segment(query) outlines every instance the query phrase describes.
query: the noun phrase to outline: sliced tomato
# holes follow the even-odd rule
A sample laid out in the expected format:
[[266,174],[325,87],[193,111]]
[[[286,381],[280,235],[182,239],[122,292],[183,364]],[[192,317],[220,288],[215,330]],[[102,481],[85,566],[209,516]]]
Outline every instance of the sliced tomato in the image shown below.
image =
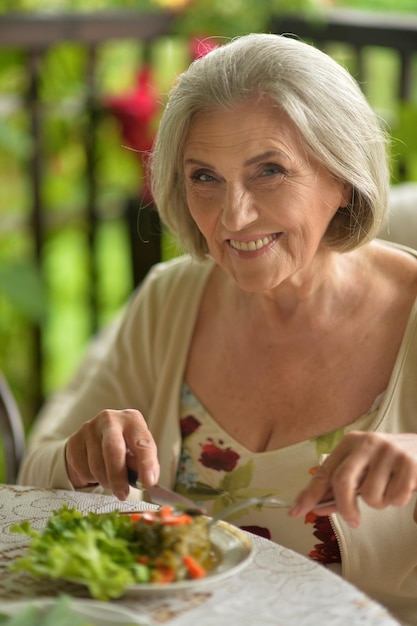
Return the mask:
[[177,525],[188,524],[192,522],[192,518],[188,515],[183,513],[175,513],[172,507],[168,505],[165,505],[160,508],[159,514],[161,522],[168,525]]
[[160,510],[154,511],[147,511],[131,513],[130,517],[134,523],[135,522],[142,520],[148,523],[160,523],[171,526],[175,525],[190,524],[192,520],[191,516],[183,513],[176,513],[172,507],[168,505],[163,505]]

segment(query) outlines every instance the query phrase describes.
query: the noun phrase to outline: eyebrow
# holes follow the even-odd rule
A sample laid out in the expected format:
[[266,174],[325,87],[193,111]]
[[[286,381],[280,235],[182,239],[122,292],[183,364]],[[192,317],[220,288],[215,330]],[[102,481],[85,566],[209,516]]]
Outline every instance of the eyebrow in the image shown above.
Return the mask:
[[184,165],[197,165],[205,167],[212,167],[212,165],[203,161],[196,159],[193,158],[189,158],[184,161]]
[[260,161],[265,161],[263,160],[279,156],[288,157],[284,152],[280,150],[274,149],[275,150],[270,150],[260,154],[244,162],[244,165],[247,166],[251,165]]
[[[243,166],[249,166],[269,158],[280,156],[287,157],[289,156],[282,151],[278,150],[269,150],[253,157],[244,162]],[[213,167],[211,164],[198,159],[189,158],[184,161],[184,165],[197,165],[205,167]]]

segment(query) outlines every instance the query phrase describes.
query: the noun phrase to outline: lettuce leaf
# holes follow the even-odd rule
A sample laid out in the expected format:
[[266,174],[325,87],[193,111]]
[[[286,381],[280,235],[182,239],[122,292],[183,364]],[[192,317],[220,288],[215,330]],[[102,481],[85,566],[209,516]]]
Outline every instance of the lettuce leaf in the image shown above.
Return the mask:
[[73,612],[71,608],[71,601],[70,596],[62,595],[57,599],[56,603],[46,610],[29,603],[21,608],[21,610],[11,616],[0,613],[0,624],[3,626],[38,626],[42,623],[42,626],[93,626],[89,621]]
[[69,509],[65,503],[59,510],[53,512],[44,530],[37,531],[27,522],[10,527],[12,531],[29,536],[31,540],[26,555],[17,560],[12,567],[15,571],[26,570],[36,577],[48,577],[52,579],[65,579],[86,585],[92,597],[98,600],[104,600],[120,597],[128,586],[149,580],[149,571],[147,566],[136,562],[136,552],[134,542],[133,526],[129,516],[120,515],[118,511],[104,514],[89,513],[85,516],[75,509]]

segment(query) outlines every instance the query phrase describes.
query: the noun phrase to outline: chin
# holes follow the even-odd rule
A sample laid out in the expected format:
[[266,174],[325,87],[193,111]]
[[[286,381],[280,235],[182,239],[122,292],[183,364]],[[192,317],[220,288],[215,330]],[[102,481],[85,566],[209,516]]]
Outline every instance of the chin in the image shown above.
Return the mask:
[[239,288],[248,293],[257,293],[261,294],[270,292],[277,288],[283,281],[278,279],[270,280],[260,280],[258,276],[248,277],[244,277],[237,275],[232,276]]

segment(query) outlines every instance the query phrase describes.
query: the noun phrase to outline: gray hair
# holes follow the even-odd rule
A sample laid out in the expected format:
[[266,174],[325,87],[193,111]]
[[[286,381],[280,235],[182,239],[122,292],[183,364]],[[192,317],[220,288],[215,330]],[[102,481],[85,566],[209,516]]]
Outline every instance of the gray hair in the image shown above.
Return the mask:
[[208,253],[207,243],[191,217],[186,200],[183,167],[184,149],[191,122],[201,112],[229,109],[253,97],[269,97],[286,113],[296,126],[307,154],[336,177],[352,187],[352,197],[349,205],[337,211],[328,228],[324,240],[327,245],[341,251],[352,250],[375,237],[385,216],[389,182],[389,172],[386,148],[387,140],[379,119],[366,100],[357,83],[345,69],[325,53],[310,45],[290,37],[271,34],[250,34],[235,39],[193,62],[179,78],[169,94],[168,103],[162,117],[150,161],[150,173],[153,197],[162,220],[176,236],[183,247],[197,259],[203,259]]

